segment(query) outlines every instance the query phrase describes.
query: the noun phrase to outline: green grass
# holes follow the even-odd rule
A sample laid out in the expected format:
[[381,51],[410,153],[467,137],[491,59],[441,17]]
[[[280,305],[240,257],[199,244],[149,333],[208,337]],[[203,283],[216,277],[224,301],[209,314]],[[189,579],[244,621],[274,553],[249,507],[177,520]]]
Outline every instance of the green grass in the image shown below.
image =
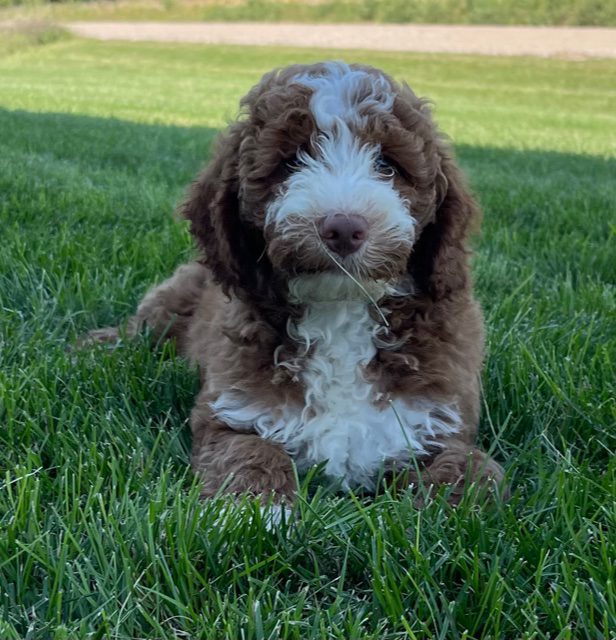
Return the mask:
[[221,518],[220,502],[200,503],[188,466],[189,438],[187,419],[198,384],[196,375],[167,349],[157,354],[138,341],[115,351],[71,352],[67,348],[81,332],[126,316],[146,289],[193,253],[185,227],[172,219],[172,208],[208,151],[214,133],[235,113],[238,97],[269,67],[342,53],[221,47],[104,43],[71,40],[15,52],[0,59],[0,567],[0,638],[29,638],[298,638],[594,639],[616,637],[615,387],[616,327],[614,237],[616,230],[615,61],[568,62],[547,60],[346,53],[345,58],[380,65],[435,100],[437,119],[455,140],[460,158],[485,208],[484,232],[476,242],[475,275],[487,318],[489,351],[484,376],[485,404],[480,439],[505,466],[514,492],[509,504],[477,509],[467,502],[452,511],[439,500],[418,512],[408,495],[348,498],[306,480],[294,525],[268,532],[251,502]]
[[326,22],[363,22],[406,23],[568,25],[594,25],[601,26],[616,25],[616,6],[613,2],[592,0],[312,0],[114,0],[49,2],[44,0],[0,0],[6,16],[25,15],[45,15],[64,20],[224,20]]

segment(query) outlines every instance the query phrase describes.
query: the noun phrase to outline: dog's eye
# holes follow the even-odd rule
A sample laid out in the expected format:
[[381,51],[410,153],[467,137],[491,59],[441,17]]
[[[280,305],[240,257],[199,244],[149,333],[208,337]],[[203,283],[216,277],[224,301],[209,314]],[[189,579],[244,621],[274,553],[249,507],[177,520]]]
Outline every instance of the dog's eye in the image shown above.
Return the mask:
[[297,158],[293,158],[285,162],[285,166],[287,170],[291,173],[293,173],[299,170],[301,166],[300,162]]
[[290,173],[294,173],[299,170],[306,166],[306,160],[309,154],[308,147],[307,145],[302,145],[297,148],[295,155],[288,157],[284,160],[284,165],[286,169]]
[[393,163],[383,156],[381,155],[376,158],[374,165],[375,171],[382,177],[388,178],[392,178],[397,172],[395,167]]
[[302,168],[305,164],[300,153],[297,154],[297,155],[287,159],[285,162],[285,166],[288,172],[294,173]]

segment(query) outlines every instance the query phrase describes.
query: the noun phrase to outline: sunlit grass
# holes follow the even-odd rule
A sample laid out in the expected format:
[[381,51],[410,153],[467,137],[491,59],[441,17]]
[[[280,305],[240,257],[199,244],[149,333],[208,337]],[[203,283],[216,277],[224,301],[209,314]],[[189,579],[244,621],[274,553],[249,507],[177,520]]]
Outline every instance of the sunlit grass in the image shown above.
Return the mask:
[[199,380],[186,364],[174,358],[172,345],[153,353],[140,340],[116,350],[72,352],[67,348],[79,333],[126,316],[148,286],[193,254],[185,228],[170,215],[175,203],[205,157],[217,129],[236,112],[238,99],[261,73],[276,65],[325,57],[328,52],[172,45],[103,44],[72,40],[15,52],[0,59],[0,499],[0,638],[183,638],[608,638],[616,629],[613,561],[616,556],[614,355],[616,351],[614,239],[615,119],[613,109],[616,63],[354,53],[343,56],[380,65],[435,100],[438,119],[455,140],[460,158],[485,208],[484,232],[476,241],[475,276],[487,318],[488,344],[481,440],[505,466],[514,492],[510,503],[481,510],[466,502],[454,512],[439,501],[418,512],[409,496],[343,497],[317,479],[305,481],[294,522],[269,532],[252,502],[222,514],[221,502],[201,503],[188,466],[190,438],[186,423]]

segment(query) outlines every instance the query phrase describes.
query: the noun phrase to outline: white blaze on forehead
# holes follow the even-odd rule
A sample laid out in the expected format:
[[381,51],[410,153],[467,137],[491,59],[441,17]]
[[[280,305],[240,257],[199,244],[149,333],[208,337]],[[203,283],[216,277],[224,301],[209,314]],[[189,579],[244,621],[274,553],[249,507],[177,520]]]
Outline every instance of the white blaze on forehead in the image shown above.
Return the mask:
[[394,99],[391,85],[384,76],[352,68],[344,62],[330,62],[325,65],[321,74],[317,75],[303,74],[296,78],[296,82],[313,90],[310,102],[310,108],[321,131],[332,131],[338,124],[355,122],[360,119],[360,113],[370,110],[392,111]]
[[332,212],[352,213],[357,212],[366,217],[373,226],[375,232],[390,233],[395,229],[404,239],[412,235],[415,221],[409,214],[410,205],[394,187],[392,179],[384,179],[375,167],[375,161],[380,153],[380,145],[362,143],[346,126],[340,126],[335,133],[322,133],[315,142],[316,152],[315,157],[305,153],[299,153],[297,159],[299,167],[285,183],[279,195],[267,207],[267,221],[280,225],[291,216],[306,219],[315,219]]

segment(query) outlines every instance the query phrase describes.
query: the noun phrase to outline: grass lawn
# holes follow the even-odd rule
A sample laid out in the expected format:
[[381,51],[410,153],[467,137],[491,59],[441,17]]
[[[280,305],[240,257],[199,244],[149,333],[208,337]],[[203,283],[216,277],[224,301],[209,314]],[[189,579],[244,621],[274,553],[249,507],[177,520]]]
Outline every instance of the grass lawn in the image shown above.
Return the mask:
[[476,241],[475,275],[486,314],[489,338],[481,438],[506,468],[514,491],[510,502],[481,510],[466,502],[453,511],[438,501],[418,512],[409,496],[347,497],[305,481],[294,526],[268,531],[250,502],[221,518],[221,502],[200,503],[188,466],[189,438],[187,419],[198,383],[196,375],[167,349],[157,354],[138,341],[119,350],[72,353],[66,348],[81,332],[126,316],[146,289],[193,253],[185,227],[172,219],[172,207],[203,160],[215,133],[235,113],[238,97],[271,66],[342,54],[302,50],[107,43],[67,40],[5,52],[0,64],[0,639],[49,638],[375,639],[616,638],[615,390],[616,328],[614,237],[616,230],[616,61],[581,62],[349,52],[343,57],[380,65],[435,100],[437,120],[452,137],[485,210],[484,232]]

